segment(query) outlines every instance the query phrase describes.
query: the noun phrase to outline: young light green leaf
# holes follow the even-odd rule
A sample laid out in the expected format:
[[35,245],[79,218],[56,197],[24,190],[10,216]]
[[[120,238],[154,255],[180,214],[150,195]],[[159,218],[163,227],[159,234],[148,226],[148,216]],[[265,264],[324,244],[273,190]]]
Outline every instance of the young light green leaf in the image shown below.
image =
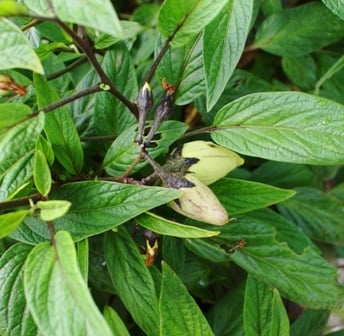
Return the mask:
[[247,95],[228,104],[218,111],[213,124],[218,128],[212,134],[213,140],[219,144],[240,153],[256,157],[260,157],[272,160],[295,163],[319,164],[323,165],[340,164],[344,163],[344,148],[342,144],[344,140],[344,135],[342,128],[344,121],[344,106],[327,99],[297,92],[266,92]]
[[117,313],[113,308],[109,306],[105,306],[104,309],[104,317],[107,322],[109,325],[112,331],[114,336],[130,336],[130,335],[124,323],[120,317]]
[[[184,46],[177,48],[169,48],[159,65],[157,69],[157,73],[162,81],[164,79],[169,83],[176,85],[175,102],[178,105],[184,105],[191,102],[205,91],[202,50],[202,41],[201,34]],[[157,39],[156,55],[160,52],[166,40],[161,37]]]
[[38,138],[44,126],[44,114],[40,113],[37,117],[28,119],[2,131],[0,135],[0,202],[8,198],[16,192],[32,178],[33,170],[33,158],[35,146]]
[[1,132],[6,128],[13,126],[18,123],[30,114],[32,113],[32,109],[28,106],[23,104],[15,103],[2,103],[4,104],[0,104],[0,132]]
[[35,186],[36,186],[37,190],[41,195],[46,196],[49,194],[51,187],[52,182],[49,165],[48,166],[47,160],[44,154],[41,150],[36,150],[34,156],[34,174],[33,174]]
[[179,47],[189,42],[210,22],[215,18],[225,4],[227,0],[210,1],[212,0],[192,0],[188,1],[178,0],[166,0],[161,7],[158,19],[158,28],[161,34],[165,37],[170,37],[177,29],[177,32],[172,41],[172,46]]
[[23,269],[27,256],[33,247],[25,244],[15,244],[8,249],[1,257],[0,262],[0,330],[2,335],[9,335],[13,336],[20,335],[37,335],[37,328],[28,310],[24,294],[23,277]]
[[[113,176],[119,176],[126,172],[127,170],[140,153],[140,148],[133,140],[136,138],[137,134],[136,130],[137,126],[133,125],[119,135],[112,144],[105,156],[103,166],[107,173]],[[154,158],[168,151],[170,145],[178,138],[185,133],[187,127],[184,123],[176,121],[165,121],[160,127],[158,131],[160,138],[157,142],[157,147],[148,150],[151,156]],[[140,170],[143,166],[147,165],[147,161],[141,161],[134,170],[134,172]]]
[[183,335],[194,335],[207,336],[214,335],[209,325],[202,312],[182,282],[170,267],[164,262],[162,265],[162,279],[159,306],[161,326],[160,327],[160,335],[168,336]]
[[288,218],[298,226],[311,238],[318,241],[327,242],[331,244],[343,244],[344,240],[344,230],[343,225],[344,207],[339,201],[314,188],[296,188],[296,194],[293,198],[278,205],[278,209],[284,216]]
[[26,38],[24,34],[15,24],[8,20],[4,18],[0,18],[0,47],[1,51],[0,60],[0,69],[6,69],[19,68],[28,69],[41,74],[44,73],[42,65],[38,57],[35,53],[30,43]]
[[16,229],[23,220],[29,213],[29,210],[20,210],[15,212],[11,212],[0,215],[0,239],[5,237],[9,235],[10,233]]
[[291,197],[295,194],[295,191],[273,187],[269,185],[256,182],[227,178],[223,178],[211,186],[211,188],[219,199],[228,212],[232,216],[258,209],[270,206],[283,201]]
[[110,232],[106,235],[105,242],[105,258],[110,275],[115,288],[121,300],[124,304],[134,320],[143,331],[148,335],[156,336],[159,335],[159,324],[158,301],[154,283],[151,275],[140,254],[136,245],[124,227],[120,227],[117,233]]
[[344,9],[343,4],[344,6],[344,1],[342,0],[322,0],[323,3],[335,14],[343,20],[344,20]]
[[153,213],[148,212],[135,218],[135,220],[139,225],[144,227],[154,232],[164,235],[177,237],[184,238],[200,238],[216,236],[220,231],[213,231],[207,230],[192,226],[181,224],[177,222],[166,219]]
[[37,15],[47,18],[51,18],[55,16],[55,14],[50,1],[48,0],[39,0],[41,1],[33,0],[24,0],[25,5],[29,8],[31,12]]
[[56,0],[52,0],[52,6],[57,17],[63,21],[75,23],[98,30],[119,38],[122,38],[123,32],[119,20],[110,0],[106,0],[80,1]]
[[215,104],[224,90],[240,58],[245,45],[250,26],[253,9],[253,0],[227,0],[225,5],[216,17],[204,30],[203,43],[203,56],[205,73],[207,102],[207,110],[209,111]]
[[55,236],[55,242],[53,246],[49,242],[41,243],[34,247],[27,259],[24,272],[24,283],[25,295],[29,309],[43,336],[44,335],[54,335],[58,336],[73,335],[95,336],[93,335],[112,336],[110,329],[98,309],[91,296],[87,285],[84,281],[78,267],[75,248],[71,236],[66,231],[60,231]]
[[289,336],[289,320],[280,296],[278,291],[269,287],[261,281],[257,280],[250,276],[248,276],[246,283],[245,299],[244,306],[244,323],[245,335],[249,336],[264,335],[270,335]]
[[[65,108],[61,107],[47,114],[45,125],[45,129],[49,142],[51,143],[56,157],[59,161],[69,173],[74,174],[79,173],[83,165],[83,153],[79,137],[72,120],[68,112]],[[36,89],[38,105],[41,109],[46,106],[55,102],[59,99],[56,93],[43,76],[34,75],[34,79],[35,89]]]
[[44,221],[53,221],[59,218],[64,216],[68,211],[71,206],[71,202],[63,200],[50,200],[48,201],[38,201],[36,205],[38,209],[41,209],[40,216],[40,218]]
[[220,228],[222,232],[217,238],[222,240],[228,244],[232,245],[244,239],[246,243],[245,247],[237,249],[235,253],[231,255],[232,260],[247,271],[251,275],[271,287],[279,289],[282,295],[303,306],[315,308],[324,308],[335,309],[343,306],[344,298],[344,287],[338,284],[336,269],[321,257],[318,251],[311,246],[307,246],[302,252],[295,251],[287,244],[283,241],[283,237],[279,236],[277,241],[276,228],[268,222],[259,218],[239,217],[238,221],[226,226]]
[[[271,53],[282,56],[299,56],[307,54],[313,51],[335,42],[342,38],[344,31],[343,21],[326,8],[324,5],[318,2],[312,2],[307,4],[284,10],[268,17],[258,29],[254,43],[254,48],[260,48]],[[326,30],[326,34],[322,33]]]
[[14,0],[2,0],[0,3],[0,16],[5,16],[3,17],[10,16],[15,16],[28,15],[28,8]]

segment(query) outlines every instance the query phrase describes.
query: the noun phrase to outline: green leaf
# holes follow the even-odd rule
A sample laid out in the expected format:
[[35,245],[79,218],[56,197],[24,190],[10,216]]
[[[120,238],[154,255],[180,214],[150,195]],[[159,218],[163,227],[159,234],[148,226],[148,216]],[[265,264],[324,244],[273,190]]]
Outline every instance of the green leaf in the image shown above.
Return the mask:
[[37,140],[44,126],[44,114],[40,113],[37,117],[28,119],[15,125],[5,130],[0,133],[0,202],[12,196],[11,194],[17,192],[26,183],[31,179],[33,172],[33,155]]
[[51,200],[47,201],[38,201],[36,205],[38,209],[41,209],[40,216],[40,218],[44,221],[53,221],[59,218],[64,216],[68,211],[71,206],[71,202],[70,202],[63,200]]
[[[79,137],[72,120],[68,112],[65,108],[61,107],[46,114],[45,131],[49,141],[52,145],[56,157],[59,161],[69,173],[74,174],[79,173],[83,165],[83,153]],[[37,95],[38,105],[40,109],[59,100],[59,99],[55,91],[51,88],[46,79],[42,76],[34,75],[34,82]]]
[[30,11],[36,15],[48,18],[49,17],[50,18],[55,16],[52,6],[51,2],[48,1],[50,0],[38,0],[40,1],[34,0],[24,0],[25,5],[29,7]]
[[290,335],[289,330],[290,332],[289,318],[280,294],[277,289],[273,289],[272,308],[272,313],[271,334],[274,335],[288,336]]
[[112,334],[108,326],[96,306],[78,268],[75,248],[71,237],[66,231],[60,231],[55,236],[55,242],[53,246],[48,242],[39,244],[32,250],[27,259],[24,272],[24,284],[25,294],[30,311],[41,332],[45,335],[77,335],[92,336],[96,335],[111,336]]
[[34,156],[34,180],[37,190],[41,195],[46,196],[49,194],[51,187],[52,181],[49,166],[47,162],[47,160],[44,154],[41,150],[36,150]]
[[168,336],[183,335],[214,335],[207,321],[203,315],[202,312],[182,282],[169,266],[164,262],[162,265],[162,278],[160,300],[159,304],[161,325],[160,328],[160,335]]
[[[305,336],[303,335],[312,336],[317,336],[323,333],[325,328],[326,328],[330,313],[331,312],[327,310],[323,310],[307,309],[302,312],[302,313],[297,319],[291,326],[291,331],[290,335],[297,336]],[[330,334],[325,334],[328,335]]]
[[209,323],[214,331],[215,335],[232,336],[244,336],[243,323],[244,290],[244,286],[245,282],[243,281],[236,285],[232,285],[226,293],[216,300],[216,302],[212,306],[207,316]]
[[326,242],[332,244],[343,244],[344,240],[344,230],[343,226],[344,206],[339,201],[314,188],[297,188],[295,197],[286,201],[278,206],[279,212],[292,221],[298,226],[311,238],[318,241]]
[[0,104],[0,133],[9,127],[14,126],[21,121],[24,121],[25,117],[32,113],[32,109],[28,106],[23,104],[15,103],[3,103],[5,104]]
[[6,69],[19,68],[28,69],[41,74],[45,73],[38,57],[35,53],[30,43],[26,38],[23,32],[14,24],[10,21],[4,18],[0,18],[0,47],[1,51],[0,62],[0,69]]
[[107,0],[79,1],[57,0],[52,0],[52,5],[57,17],[63,21],[70,22],[93,28],[100,31],[107,33],[116,37],[121,38],[123,33],[119,20],[111,2],[112,1]]
[[89,243],[87,238],[85,239],[80,241],[76,243],[77,253],[77,258],[80,271],[85,281],[88,281],[89,267]]
[[[217,114],[214,121],[217,130],[211,133],[214,141],[237,152],[251,156],[286,162],[329,165],[334,164],[342,164],[344,160],[344,148],[342,144],[344,140],[342,129],[344,121],[344,106],[323,98],[297,92],[271,92],[267,93],[258,93],[245,96],[230,103],[223,107]],[[327,113],[331,109],[331,114]]]
[[267,161],[262,164],[256,169],[251,173],[250,179],[264,183],[267,183],[278,187],[287,188],[294,188],[300,186],[310,185],[315,179],[315,175],[308,166],[304,165],[299,165],[281,162],[271,161]]
[[320,87],[327,81],[334,76],[334,75],[342,70],[344,66],[344,56],[342,56],[326,71],[318,81],[315,86],[315,94],[319,94]]
[[176,198],[180,195],[179,191],[166,188],[156,187],[148,187],[132,185],[128,185],[112,182],[80,182],[67,184],[58,189],[51,195],[51,199],[64,199],[69,200],[72,204],[70,211],[62,218],[55,221],[55,229],[65,229],[72,233],[73,237],[77,240],[106,231],[119,225],[150,209],[166,203]]
[[227,0],[210,1],[212,0],[191,0],[186,2],[182,0],[165,0],[161,7],[158,19],[158,28],[160,33],[165,37],[170,37],[178,27],[178,30],[172,41],[172,47],[179,47],[189,42],[209,23],[215,18],[225,4]]
[[105,242],[105,257],[108,269],[113,283],[117,293],[134,320],[141,329],[148,335],[159,335],[159,323],[158,302],[154,283],[151,275],[140,254],[136,245],[124,227],[120,227],[117,233],[110,232],[106,235]]
[[113,335],[117,336],[130,336],[130,335],[124,323],[119,316],[116,311],[109,306],[105,306],[104,309],[104,317],[109,325],[112,331]]
[[184,238],[199,238],[216,236],[220,231],[211,231],[202,229],[197,227],[185,225],[174,221],[169,220],[149,212],[148,212],[135,218],[135,220],[139,225],[144,227],[154,232],[164,235],[177,237]]
[[[94,115],[94,124],[98,135],[117,135],[122,133],[127,128],[136,122],[134,115],[116,98],[108,92],[100,92],[95,96]],[[116,44],[116,47],[107,51],[101,64],[104,70],[118,90],[129,100],[134,101],[136,98],[138,92],[136,75],[135,72],[131,57],[124,43]]]
[[19,3],[18,3],[14,0],[2,0],[0,3],[0,16],[15,16],[28,15],[28,11],[27,7]]
[[[201,94],[204,92],[205,88],[202,51],[202,39],[200,35],[199,36],[180,48],[169,48],[159,65],[156,72],[161,80],[165,80],[169,83],[176,85],[175,102],[178,105],[184,105],[191,102]],[[162,48],[166,40],[162,38],[159,38],[157,43],[156,56]]]
[[258,210],[244,215],[249,218],[253,221],[263,222],[273,226],[276,230],[276,237],[277,241],[283,242],[287,243],[290,248],[298,254],[302,254],[306,247],[312,247],[314,251],[320,254],[320,251],[307,235],[303,233],[301,229],[295,226],[292,222],[287,220],[286,218],[272,210],[267,208],[265,209]]
[[19,225],[23,220],[29,213],[29,210],[20,210],[15,212],[11,212],[0,215],[0,238],[3,238],[7,236],[19,226]]
[[296,57],[282,57],[282,64],[283,70],[287,76],[292,82],[303,90],[308,90],[313,89],[317,81],[316,64],[312,56],[308,55]]
[[249,30],[253,11],[253,0],[227,0],[225,5],[216,17],[204,30],[203,43],[203,54],[206,84],[207,105],[208,112],[215,104],[224,90],[240,58],[244,48]]
[[23,277],[23,269],[27,256],[32,248],[28,245],[24,244],[17,244],[12,246],[1,256],[0,263],[0,331],[3,336],[37,335],[37,328],[28,310],[24,294]]
[[319,252],[309,245],[301,253],[293,249],[283,241],[283,237],[276,235],[276,229],[267,221],[256,218],[243,217],[236,223],[221,227],[221,233],[218,238],[232,245],[244,239],[246,243],[245,247],[237,250],[231,257],[233,261],[247,271],[250,275],[266,284],[270,287],[279,289],[282,295],[303,306],[317,308],[324,308],[335,309],[343,306],[344,294],[344,287],[338,284],[336,268],[331,265],[319,256]]
[[185,239],[184,242],[185,245],[190,251],[206,260],[210,261],[213,263],[224,263],[230,261],[230,255],[222,248],[217,244],[213,242],[203,239]]
[[[138,136],[136,131],[137,125],[133,125],[119,135],[112,144],[105,156],[103,166],[107,173],[112,176],[119,176],[126,172],[132,163],[140,154],[140,148],[133,140]],[[148,150],[152,157],[154,158],[168,151],[170,145],[178,138],[185,133],[188,126],[184,123],[176,121],[165,121],[159,129],[157,134],[160,135],[160,139],[156,141],[157,147]],[[135,168],[133,172],[140,170],[143,166],[147,165],[147,161],[141,161]]]
[[244,310],[244,323],[245,335],[249,336],[264,335],[270,335],[289,336],[289,320],[280,296],[277,290],[270,288],[260,281],[248,276],[246,284]]
[[218,198],[229,214],[233,216],[269,206],[283,201],[293,196],[296,193],[292,190],[281,189],[264,184],[255,182],[228,178],[223,178],[212,185],[211,188]]
[[342,0],[322,0],[323,3],[335,14],[343,20],[344,20],[344,9],[343,4],[344,6],[344,1]]
[[321,3],[312,2],[307,4],[284,10],[268,17],[258,29],[253,46],[256,48],[260,48],[272,54],[283,56],[299,56],[307,54],[337,41],[343,37],[344,29],[343,21],[330,11]]

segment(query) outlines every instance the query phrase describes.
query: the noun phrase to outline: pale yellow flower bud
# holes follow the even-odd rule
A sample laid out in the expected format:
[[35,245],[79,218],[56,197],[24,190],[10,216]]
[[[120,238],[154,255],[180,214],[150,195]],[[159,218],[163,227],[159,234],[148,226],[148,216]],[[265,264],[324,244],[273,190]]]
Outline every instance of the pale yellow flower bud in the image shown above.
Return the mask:
[[228,173],[244,163],[244,160],[239,155],[232,151],[208,141],[202,141],[194,141],[184,144],[181,150],[181,156],[185,158],[196,158],[200,160],[189,168],[189,172],[194,173],[197,178],[205,184],[208,185],[220,179],[228,174]]
[[223,225],[229,222],[228,214],[213,192],[193,174],[188,174],[183,177],[194,185],[190,187],[182,187],[178,189],[184,193],[180,198],[169,203],[170,206],[177,212],[187,217],[203,222],[216,225]]

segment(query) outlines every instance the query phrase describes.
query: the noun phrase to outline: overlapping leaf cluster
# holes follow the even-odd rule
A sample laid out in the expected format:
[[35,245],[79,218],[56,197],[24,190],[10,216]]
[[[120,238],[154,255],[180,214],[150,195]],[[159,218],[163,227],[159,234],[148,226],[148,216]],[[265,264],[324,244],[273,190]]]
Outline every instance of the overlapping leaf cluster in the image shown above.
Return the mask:
[[[135,9],[121,7],[116,1],[0,0],[0,334],[5,335],[228,335],[319,335],[325,330],[330,312],[344,309],[344,287],[339,283],[337,271],[328,258],[342,257],[344,240],[344,138],[343,61],[344,13],[342,1],[293,1],[291,7],[283,7],[281,1],[225,0],[175,0],[136,2]],[[146,123],[149,128],[155,106],[164,93],[161,81],[172,84],[175,90],[173,116],[162,124],[147,150],[148,156],[164,163],[172,149],[192,137],[215,142],[242,155],[247,164],[210,186],[232,218],[229,224],[217,228],[179,216],[164,205],[180,196],[180,191],[160,186],[137,144],[137,118],[136,97],[145,80],[150,81],[155,103]],[[146,266],[153,243],[146,233],[158,235],[159,252],[153,267]],[[286,309],[287,301],[304,310],[295,321]]]

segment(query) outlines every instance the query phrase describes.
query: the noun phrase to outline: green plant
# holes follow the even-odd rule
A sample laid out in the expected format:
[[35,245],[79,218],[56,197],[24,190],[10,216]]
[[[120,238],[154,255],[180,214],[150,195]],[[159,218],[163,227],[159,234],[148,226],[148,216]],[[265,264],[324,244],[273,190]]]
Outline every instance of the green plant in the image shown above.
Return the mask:
[[[320,335],[325,332],[329,314],[343,309],[344,289],[337,279],[337,270],[329,261],[343,256],[344,230],[344,187],[343,178],[344,148],[343,63],[344,9],[334,1],[298,2],[284,9],[281,1],[225,0],[196,0],[137,1],[127,2],[101,0],[85,1],[22,1],[0,0],[0,239],[0,327],[1,335],[186,335]],[[193,140],[213,141],[220,152],[216,181],[207,187],[190,173],[203,155],[180,149]],[[206,206],[209,194],[221,211],[223,206],[231,220],[221,217],[216,226],[186,217],[180,199],[183,190],[187,199]],[[233,150],[245,159],[245,164],[222,176],[243,163],[242,158],[223,149]],[[167,204],[182,208],[181,214],[174,212]],[[188,194],[197,184],[202,192]]]

